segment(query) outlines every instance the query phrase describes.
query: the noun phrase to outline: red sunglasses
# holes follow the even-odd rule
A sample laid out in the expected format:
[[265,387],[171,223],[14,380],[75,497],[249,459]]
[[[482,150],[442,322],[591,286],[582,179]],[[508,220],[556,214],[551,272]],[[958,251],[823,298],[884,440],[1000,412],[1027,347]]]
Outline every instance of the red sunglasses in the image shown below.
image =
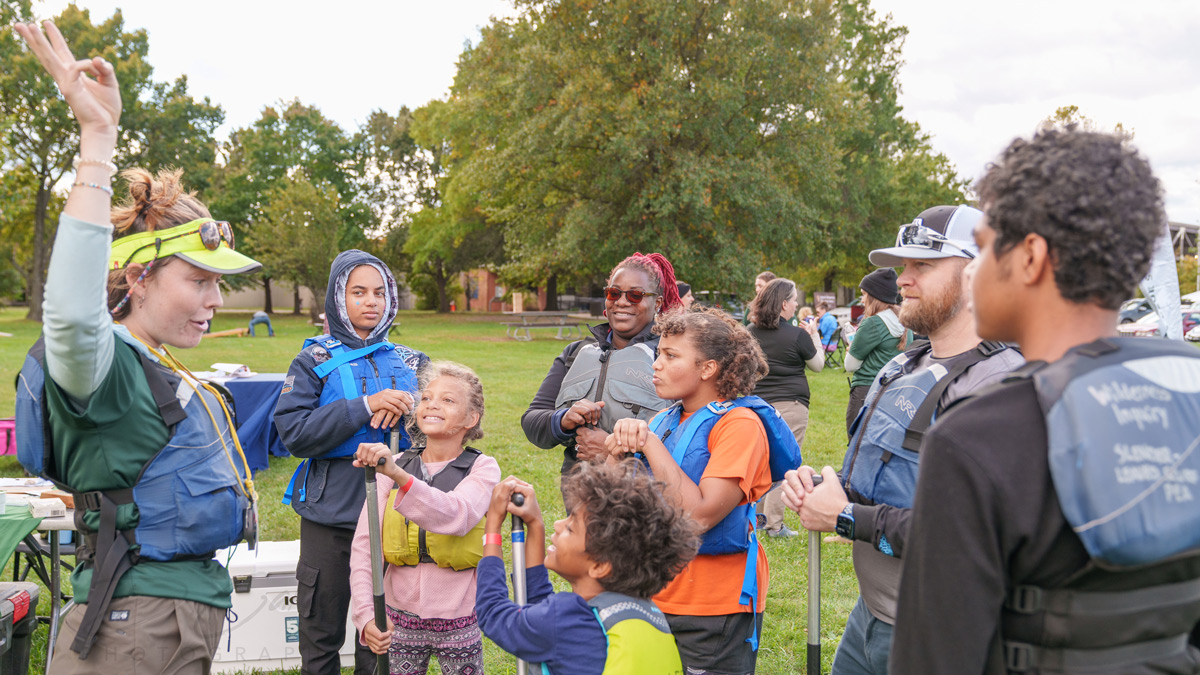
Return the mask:
[[639,290],[622,290],[615,287],[605,287],[604,293],[607,300],[611,302],[617,302],[623,294],[631,304],[640,304],[646,296],[654,296],[658,294]]

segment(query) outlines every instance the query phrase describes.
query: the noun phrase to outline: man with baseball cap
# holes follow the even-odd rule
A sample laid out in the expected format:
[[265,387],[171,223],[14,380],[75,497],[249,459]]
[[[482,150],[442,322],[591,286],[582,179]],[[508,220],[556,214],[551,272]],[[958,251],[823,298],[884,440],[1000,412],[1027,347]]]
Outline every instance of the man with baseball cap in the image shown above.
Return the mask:
[[849,618],[832,667],[834,675],[867,673],[886,675],[902,565],[916,483],[918,455],[916,451],[925,430],[951,400],[997,381],[1024,362],[1019,353],[1000,343],[982,343],[974,328],[974,318],[965,293],[964,268],[979,254],[971,233],[983,214],[969,206],[937,206],[923,211],[913,222],[900,227],[894,246],[870,252],[870,262],[881,267],[903,267],[897,281],[903,299],[899,315],[902,325],[929,339],[915,344],[880,369],[852,426],[850,442],[840,475],[827,465],[822,472],[823,483],[814,487],[811,466],[788,472],[784,487],[784,502],[798,512],[806,529],[833,532],[853,541],[853,558],[861,595]]

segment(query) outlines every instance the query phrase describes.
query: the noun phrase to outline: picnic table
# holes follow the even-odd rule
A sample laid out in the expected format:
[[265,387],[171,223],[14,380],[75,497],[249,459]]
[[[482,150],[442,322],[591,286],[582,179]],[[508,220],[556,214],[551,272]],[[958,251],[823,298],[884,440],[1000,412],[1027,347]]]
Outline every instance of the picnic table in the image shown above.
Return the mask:
[[531,329],[556,328],[555,338],[561,340],[577,339],[583,336],[580,321],[572,318],[572,313],[567,311],[532,311],[515,313],[508,315],[514,320],[502,322],[506,327],[506,336],[521,341],[532,341]]

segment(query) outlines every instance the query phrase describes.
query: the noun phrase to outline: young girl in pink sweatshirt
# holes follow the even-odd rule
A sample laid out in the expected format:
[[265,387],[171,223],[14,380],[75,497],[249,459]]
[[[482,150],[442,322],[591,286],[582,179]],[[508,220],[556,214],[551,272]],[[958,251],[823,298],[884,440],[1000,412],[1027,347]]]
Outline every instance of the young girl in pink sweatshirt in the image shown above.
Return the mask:
[[388,565],[384,579],[389,631],[381,632],[374,625],[368,525],[365,507],[360,516],[351,553],[352,616],[363,643],[378,654],[388,653],[391,675],[426,674],[431,654],[436,654],[443,674],[483,673],[482,640],[475,613],[476,565],[482,556],[483,521],[492,492],[502,476],[496,461],[465,444],[482,437],[483,394],[478,375],[463,365],[435,361],[422,372],[422,390],[414,418],[427,443],[394,456],[384,444],[361,444],[356,456],[356,466],[376,466],[381,457],[387,461],[376,469],[384,553]]

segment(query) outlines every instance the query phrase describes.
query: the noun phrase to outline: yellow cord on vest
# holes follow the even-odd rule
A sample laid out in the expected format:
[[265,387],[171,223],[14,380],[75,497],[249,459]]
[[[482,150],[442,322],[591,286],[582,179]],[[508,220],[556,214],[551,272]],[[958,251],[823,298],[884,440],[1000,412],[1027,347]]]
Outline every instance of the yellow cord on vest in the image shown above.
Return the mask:
[[256,501],[257,497],[247,460],[241,445],[229,411],[224,401],[224,396],[209,384],[198,379],[163,345],[163,354],[131,332],[131,336],[144,346],[166,366],[181,377],[193,390],[206,410],[215,429],[231,467],[236,475],[238,471],[215,416],[193,381],[200,383],[203,388],[214,396],[221,406],[226,419],[229,432],[245,469],[244,485],[239,484],[239,489],[252,503]]

